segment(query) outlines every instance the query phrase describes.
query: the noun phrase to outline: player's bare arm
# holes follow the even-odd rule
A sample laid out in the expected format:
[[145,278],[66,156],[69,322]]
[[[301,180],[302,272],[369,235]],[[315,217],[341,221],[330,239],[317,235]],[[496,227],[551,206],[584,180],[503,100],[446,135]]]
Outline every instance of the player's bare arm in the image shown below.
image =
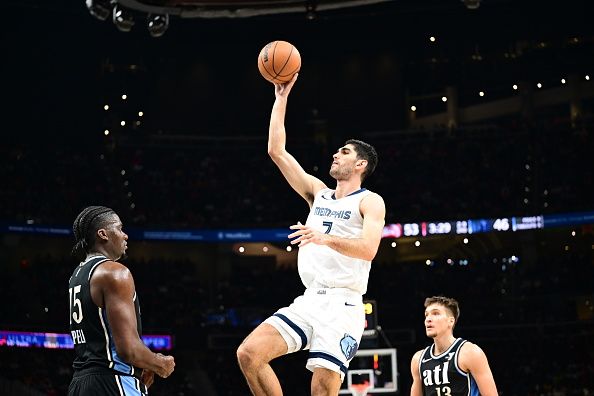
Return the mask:
[[383,199],[378,194],[372,193],[362,199],[360,206],[360,210],[363,217],[363,225],[362,236],[359,238],[344,238],[322,233],[302,224],[291,225],[290,229],[297,230],[287,237],[293,239],[290,244],[297,244],[301,247],[309,243],[314,243],[320,245],[325,245],[335,250],[344,255],[351,257],[370,261],[375,257],[380,243],[385,222],[385,205]]
[[475,344],[467,342],[461,347],[459,358],[459,365],[462,370],[471,374],[475,380],[482,396],[497,396],[498,394],[495,382],[485,354],[481,348]]
[[284,124],[288,95],[297,78],[297,73],[291,81],[285,84],[275,84],[275,93],[276,99],[274,103],[271,115],[269,128],[268,153],[283,175],[288,182],[295,191],[306,200],[311,207],[316,193],[321,189],[326,187],[322,181],[306,172],[294,157],[286,151],[286,133]]
[[419,367],[419,363],[422,352],[422,350],[418,350],[413,356],[411,360],[411,373],[413,380],[413,384],[412,382],[410,396],[422,396],[422,381],[420,377]]
[[91,291],[95,304],[105,309],[112,332],[117,353],[121,356],[123,360],[137,367],[149,370],[164,378],[168,377],[173,372],[175,364],[172,356],[166,356],[159,353],[154,353],[144,345],[137,331],[136,314],[133,300],[135,289],[133,278],[129,270],[121,264],[114,262],[106,262],[95,271],[91,283]]

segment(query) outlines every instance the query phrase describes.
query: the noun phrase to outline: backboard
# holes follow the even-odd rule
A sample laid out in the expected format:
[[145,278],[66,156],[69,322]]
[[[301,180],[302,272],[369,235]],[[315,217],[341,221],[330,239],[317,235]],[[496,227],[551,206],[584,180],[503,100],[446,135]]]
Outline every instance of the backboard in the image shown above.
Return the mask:
[[390,393],[394,393],[398,391],[398,379],[396,355],[396,349],[392,348],[387,348],[383,349],[362,349],[358,350],[355,356],[350,362],[348,371],[339,393],[339,394],[354,395],[354,390],[351,390],[352,385],[368,383],[367,395],[373,395]]

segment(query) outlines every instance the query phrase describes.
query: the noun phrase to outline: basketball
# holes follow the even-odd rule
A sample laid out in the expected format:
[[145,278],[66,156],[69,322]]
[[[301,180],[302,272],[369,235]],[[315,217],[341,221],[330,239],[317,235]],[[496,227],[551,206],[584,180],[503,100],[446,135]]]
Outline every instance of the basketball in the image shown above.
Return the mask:
[[290,43],[285,41],[272,41],[262,48],[258,57],[258,67],[261,74],[265,79],[273,83],[285,83],[290,81],[294,75],[300,70],[301,64],[301,59],[300,54],[296,47]]

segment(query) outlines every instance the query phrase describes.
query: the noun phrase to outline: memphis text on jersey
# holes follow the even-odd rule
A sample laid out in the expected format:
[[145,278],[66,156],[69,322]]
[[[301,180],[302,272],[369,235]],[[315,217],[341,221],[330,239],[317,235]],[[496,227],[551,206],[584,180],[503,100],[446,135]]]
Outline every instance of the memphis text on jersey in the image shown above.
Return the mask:
[[347,220],[350,219],[351,215],[351,211],[350,210],[346,211],[345,210],[339,211],[328,209],[330,208],[318,207],[316,206],[314,209],[314,215],[326,217],[330,217],[334,218]]

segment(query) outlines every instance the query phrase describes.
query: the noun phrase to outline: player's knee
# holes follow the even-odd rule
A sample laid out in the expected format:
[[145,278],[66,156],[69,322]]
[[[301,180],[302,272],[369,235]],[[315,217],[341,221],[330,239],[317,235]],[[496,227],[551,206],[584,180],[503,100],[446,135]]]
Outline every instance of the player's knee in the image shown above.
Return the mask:
[[327,369],[316,369],[313,376],[311,386],[311,392],[312,396],[323,396],[336,395],[340,389],[341,383],[340,375],[337,373]]
[[[312,396],[327,396],[336,394],[338,390],[336,386],[335,382],[328,379],[320,379],[320,380],[312,382],[311,387],[311,392]],[[340,385],[339,383],[338,387],[339,389]]]
[[326,396],[331,394],[331,389],[330,384],[323,382],[319,381],[315,383],[312,383],[311,391],[311,395],[314,396]]
[[258,365],[258,361],[257,354],[254,349],[244,342],[238,348],[236,352],[237,359],[240,366],[243,369],[254,367]]

